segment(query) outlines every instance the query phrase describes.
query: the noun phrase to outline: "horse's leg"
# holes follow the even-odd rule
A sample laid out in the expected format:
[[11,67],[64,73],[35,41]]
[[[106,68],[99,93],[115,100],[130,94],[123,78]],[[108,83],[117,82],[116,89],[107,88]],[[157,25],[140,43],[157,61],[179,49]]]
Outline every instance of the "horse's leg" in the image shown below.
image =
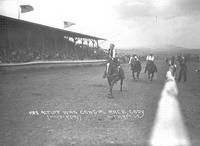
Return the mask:
[[106,66],[103,76],[103,78],[106,78],[108,71],[109,63],[107,63]]
[[112,98],[113,97],[112,92],[113,87],[115,82],[116,82],[115,79],[111,81],[110,88],[110,98]]
[[146,64],[144,73],[148,72],[147,71],[147,64]]
[[[110,85],[111,85],[110,88],[111,97],[113,97],[112,94],[112,90],[115,83],[121,79],[120,76],[117,76],[113,78]],[[121,85],[121,84],[120,83],[120,85]]]
[[123,79],[122,77],[120,80],[120,91],[122,91]]
[[107,78],[107,80],[110,87],[111,85],[111,83],[110,78]]
[[110,88],[110,97],[113,97],[112,94],[113,85],[111,85]]
[[108,98],[112,98],[113,97],[112,94],[112,90],[113,86],[111,85],[110,84],[109,89]]
[[108,95],[110,96],[112,93],[111,81],[110,78],[107,78],[109,86],[109,91]]
[[113,97],[112,92],[113,87],[116,82],[117,80],[118,82],[118,78],[114,78],[113,77],[109,78],[108,82],[109,80],[109,88],[110,86],[109,91],[108,97],[111,98]]
[[132,69],[132,76],[134,79],[134,71]]
[[132,69],[132,74],[134,81],[135,79],[135,73]]
[[148,70],[148,80],[150,80],[150,72]]
[[137,75],[137,79],[139,79],[139,76],[140,72],[138,70]]
[[151,81],[152,81],[154,76],[154,72],[152,72],[151,77]]

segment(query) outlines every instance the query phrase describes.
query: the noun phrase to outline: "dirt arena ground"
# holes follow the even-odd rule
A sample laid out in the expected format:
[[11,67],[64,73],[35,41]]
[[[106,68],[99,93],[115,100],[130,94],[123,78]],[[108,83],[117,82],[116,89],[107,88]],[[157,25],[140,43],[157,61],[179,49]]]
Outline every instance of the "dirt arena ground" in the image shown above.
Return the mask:
[[[131,72],[127,67],[127,65],[123,65],[126,76],[122,92],[119,91],[119,83],[114,86],[114,99],[107,98],[108,86],[107,81],[102,77],[105,66],[76,67],[56,68],[28,70],[8,71],[0,70],[0,146],[60,146],[77,145],[83,146],[94,145],[98,146],[103,145],[127,145],[141,146],[148,145],[151,130],[154,120],[158,102],[160,97],[160,93],[163,87],[167,66],[164,61],[157,62],[158,72],[154,81],[150,82],[142,70],[141,79],[138,81],[134,81],[131,76]],[[185,83],[178,83],[179,95],[178,99],[191,142],[193,146],[200,146],[200,74],[192,71],[200,65],[196,63],[190,63],[188,66],[188,81]]]

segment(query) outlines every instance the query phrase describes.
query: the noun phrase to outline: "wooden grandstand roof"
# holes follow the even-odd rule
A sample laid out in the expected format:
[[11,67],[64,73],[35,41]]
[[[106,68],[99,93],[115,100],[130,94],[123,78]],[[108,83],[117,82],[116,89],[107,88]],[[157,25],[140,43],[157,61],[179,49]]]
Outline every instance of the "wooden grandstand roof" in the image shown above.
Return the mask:
[[49,29],[57,31],[63,33],[63,35],[65,35],[69,37],[75,37],[88,39],[99,40],[105,40],[107,39],[97,37],[95,36],[88,35],[80,33],[69,31],[62,29],[57,28],[44,25],[31,22],[22,20],[20,20],[13,18],[5,16],[0,15],[1,20],[2,18],[5,19],[11,19],[9,20],[15,21],[17,22],[26,24],[31,25],[37,26],[41,28]]

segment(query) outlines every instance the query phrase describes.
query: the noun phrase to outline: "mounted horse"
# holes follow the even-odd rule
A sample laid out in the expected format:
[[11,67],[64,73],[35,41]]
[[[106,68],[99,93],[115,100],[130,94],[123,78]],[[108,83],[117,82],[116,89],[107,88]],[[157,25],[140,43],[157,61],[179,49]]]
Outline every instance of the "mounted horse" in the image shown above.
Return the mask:
[[106,76],[108,81],[109,86],[109,90],[108,97],[112,98],[113,97],[112,94],[112,90],[115,83],[120,80],[120,91],[122,91],[123,79],[124,81],[125,76],[124,71],[120,65],[117,59],[117,58],[112,59],[114,60],[110,59],[109,58],[109,62],[108,60],[106,71],[103,77],[105,78]]
[[173,77],[176,79],[177,69],[177,65],[175,63],[175,56],[171,56],[173,57],[167,59],[166,61],[167,65],[168,63],[169,69],[171,72]]
[[157,68],[155,63],[154,62],[149,60],[147,63],[145,72],[146,74],[146,70],[148,74],[148,78],[151,82],[153,80],[154,74],[156,71],[157,73]]
[[[131,58],[130,62],[132,73],[133,79],[136,80],[136,78],[139,79],[139,77],[142,67],[141,68],[141,63],[138,59],[137,57],[133,57],[135,58]],[[136,76],[135,78],[135,74],[136,72]]]

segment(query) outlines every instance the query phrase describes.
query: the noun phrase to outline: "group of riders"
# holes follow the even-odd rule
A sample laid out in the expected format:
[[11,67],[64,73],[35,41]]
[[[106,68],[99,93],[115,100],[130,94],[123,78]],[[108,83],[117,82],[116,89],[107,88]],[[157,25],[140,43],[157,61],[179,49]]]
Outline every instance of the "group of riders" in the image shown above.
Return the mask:
[[[106,69],[103,76],[105,78],[107,76],[109,76],[108,71],[109,65],[114,65],[120,72],[120,68],[121,68],[119,59],[116,55],[116,52],[114,48],[115,47],[114,44],[110,44],[110,48],[108,50],[108,61],[106,67]],[[131,56],[129,60],[129,65],[132,71],[132,75],[134,80],[139,79],[139,76],[142,69],[141,62],[138,56],[134,54],[134,55]],[[146,64],[144,73],[148,72],[148,79],[151,80],[153,79],[154,73],[155,72],[157,72],[157,68],[154,62],[155,58],[151,52],[146,58],[147,63]],[[122,75],[124,79],[125,77],[124,72]],[[135,75],[136,72],[136,77]]]
[[[109,90],[108,97],[110,98],[114,97],[112,95],[112,90],[115,83],[120,80],[120,91],[122,91],[123,79],[124,81],[125,76],[124,71],[121,66],[118,57],[116,57],[116,53],[114,47],[115,47],[114,44],[110,44],[110,48],[108,50],[108,55],[107,60],[106,69],[104,73],[103,78],[107,78],[109,86]],[[177,79],[177,80],[179,83],[183,75],[184,83],[187,79],[187,72],[186,59],[183,55],[179,55],[177,58],[178,63],[179,61],[180,68],[179,72],[178,79],[176,78],[177,66],[175,63],[176,58],[173,56],[170,58],[165,60],[168,65],[168,69],[171,73],[173,79]],[[129,66],[131,67],[133,79],[136,80],[140,79],[139,78],[140,73],[142,69],[141,62],[138,56],[134,54],[134,55],[131,56],[129,62]],[[155,58],[151,52],[146,58],[146,64],[144,73],[146,74],[147,72],[148,76],[148,80],[152,81],[155,72],[157,72],[157,68],[155,63],[154,62]],[[136,72],[136,77],[135,75]]]
[[[124,72],[120,64],[120,62],[117,56],[116,57],[116,52],[114,48],[115,47],[114,44],[110,44],[110,48],[108,50],[108,54],[106,68],[104,73],[103,78],[107,78],[110,89],[109,90],[108,96],[111,97],[112,97],[112,89],[115,83],[120,80],[120,91],[122,91],[123,79],[124,81],[125,76]],[[131,67],[133,79],[136,80],[140,79],[139,78],[140,73],[142,69],[141,62],[138,56],[134,54],[134,55],[131,56],[129,62],[129,66]],[[152,80],[156,71],[157,73],[157,68],[155,63],[154,62],[155,58],[153,54],[151,52],[146,58],[146,64],[144,74],[148,73],[148,78],[151,82]],[[186,58],[180,54],[177,58],[178,63],[179,61],[180,67],[178,78],[178,80],[176,81],[180,82],[182,75],[185,82],[187,79],[187,74]],[[166,60],[167,65],[168,63],[169,68],[168,68],[171,72],[173,76],[174,79],[176,79],[176,73],[177,67],[175,63],[175,59],[176,60],[174,56],[170,57],[172,58]],[[135,75],[136,72],[136,77]]]
[[177,60],[179,64],[180,68],[179,70],[178,77],[177,76],[177,66],[175,62],[176,62],[176,60],[175,56],[170,57],[172,58],[166,59],[166,63],[169,65],[169,69],[172,73],[172,75],[173,75],[176,80],[177,78],[177,82],[180,82],[183,76],[183,81],[186,82],[187,80],[187,64],[186,66],[187,58],[185,56],[180,54],[180,55],[177,56]]
[[[184,83],[187,79],[187,73],[186,58],[182,55],[178,55],[177,58],[177,60],[180,66],[179,75],[178,73],[178,78],[176,77],[177,75],[177,66],[175,63],[176,59],[175,56],[171,56],[173,57],[167,59],[166,62],[168,64],[169,68],[172,72],[174,77],[176,78],[179,83],[181,79],[183,76]],[[133,54],[130,58],[128,63],[130,68],[132,71],[132,76],[134,80],[138,80],[142,69],[141,61],[140,61],[138,56],[135,54]],[[104,77],[108,76],[108,67],[111,63],[112,64],[119,70],[121,68],[119,59],[116,54],[115,47],[114,49],[115,45],[114,44],[110,44],[110,48],[108,50],[108,62],[103,77],[106,78]],[[152,81],[155,72],[157,72],[157,68],[155,63],[154,62],[155,58],[153,54],[151,52],[146,58],[146,64],[144,72],[145,74],[148,73],[148,79]],[[122,75],[124,79],[125,77],[124,72]]]
[[[139,79],[139,76],[142,69],[141,62],[142,61],[140,61],[138,56],[134,54],[134,55],[131,56],[129,62],[129,66],[130,66],[132,71],[132,75],[134,80]],[[146,58],[147,63],[146,64],[144,73],[146,74],[148,71],[148,79],[151,80],[153,79],[155,71],[156,72],[157,72],[157,68],[155,63],[154,62],[155,58],[151,52]],[[136,72],[136,76],[135,78],[135,74]]]

